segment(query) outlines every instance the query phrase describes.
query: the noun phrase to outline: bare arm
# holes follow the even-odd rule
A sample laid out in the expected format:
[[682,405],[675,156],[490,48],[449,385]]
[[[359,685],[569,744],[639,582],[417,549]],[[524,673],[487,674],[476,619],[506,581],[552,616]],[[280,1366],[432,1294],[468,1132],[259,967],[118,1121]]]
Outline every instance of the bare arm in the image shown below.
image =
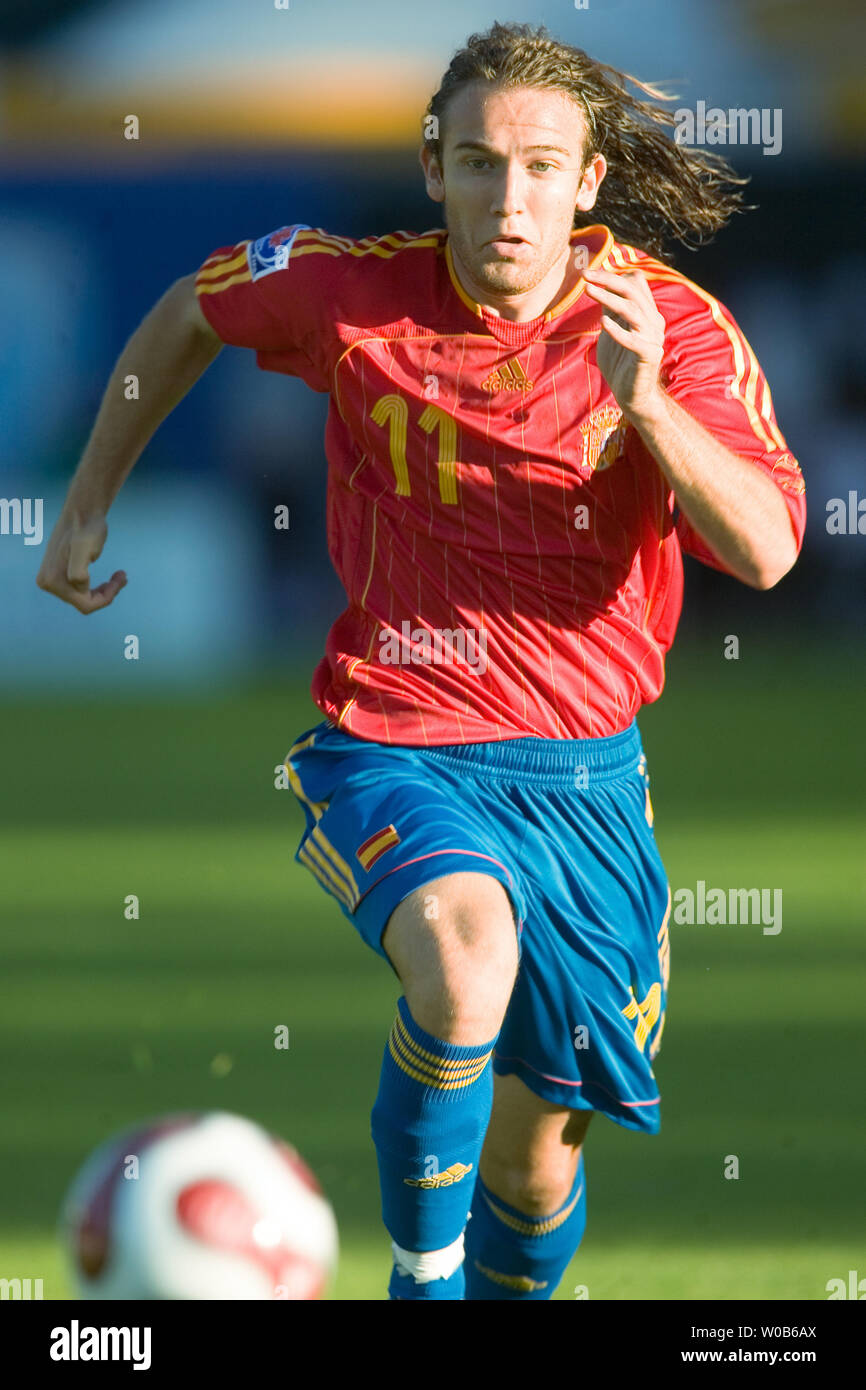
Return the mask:
[[665,321],[656,307],[648,283],[639,272],[620,277],[604,271],[586,271],[588,294],[609,312],[601,317],[603,331],[597,349],[597,362],[626,418],[634,425],[668,481],[683,515],[716,555],[741,581],[759,589],[771,588],[790,570],[798,555],[797,543],[784,499],[770,478],[723,446],[660,387],[658,376],[664,348]]
[[[87,614],[110,604],[127,581],[124,571],[118,571],[96,588],[90,589],[89,565],[100,556],[107,534],[107,513],[116,496],[156,429],[189,391],[223,347],[201,311],[194,289],[194,274],[174,283],[140,324],[122,352],[111,375],[89,439],[71,483],[59,518],[48,542],[36,582],[42,588]],[[126,377],[138,377],[140,399],[125,398]]]
[[797,546],[788,511],[779,489],[764,473],[720,444],[675,401],[660,390],[653,405],[634,422],[638,431],[670,484],[678,505],[687,520],[713,551],[741,581],[759,590],[773,587],[791,568],[797,559]]

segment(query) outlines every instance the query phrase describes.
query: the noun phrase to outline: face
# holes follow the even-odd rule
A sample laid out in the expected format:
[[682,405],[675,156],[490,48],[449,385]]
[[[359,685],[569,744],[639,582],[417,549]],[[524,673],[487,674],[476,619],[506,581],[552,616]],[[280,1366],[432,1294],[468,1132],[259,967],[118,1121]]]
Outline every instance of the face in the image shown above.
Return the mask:
[[586,129],[582,108],[563,91],[543,88],[498,89],[480,81],[461,88],[450,100],[441,125],[441,166],[425,147],[420,155],[430,197],[443,204],[454,259],[480,298],[508,298],[530,293],[567,263],[575,210],[592,208],[607,165],[598,154],[583,169]]

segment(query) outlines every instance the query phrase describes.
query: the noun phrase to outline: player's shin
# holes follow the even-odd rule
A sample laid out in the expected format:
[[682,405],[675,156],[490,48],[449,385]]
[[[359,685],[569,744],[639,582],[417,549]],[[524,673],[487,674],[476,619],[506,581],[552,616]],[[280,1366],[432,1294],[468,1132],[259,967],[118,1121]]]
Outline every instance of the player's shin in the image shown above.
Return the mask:
[[460,1299],[464,1298],[463,1235],[492,1104],[493,1084],[490,1057],[496,1038],[472,1047],[451,1045],[423,1031],[412,1017],[406,999],[401,998],[384,1057],[379,1090],[372,1114],[371,1130],[378,1157],[384,1224],[392,1238],[395,1264],[388,1290],[392,1299]]
[[548,1216],[528,1216],[502,1200],[488,1189],[479,1176],[477,1181],[465,1241],[465,1299],[470,1300],[547,1300],[551,1298],[583,1237],[586,1220],[586,1194],[583,1157],[581,1153],[573,1188],[562,1207]]

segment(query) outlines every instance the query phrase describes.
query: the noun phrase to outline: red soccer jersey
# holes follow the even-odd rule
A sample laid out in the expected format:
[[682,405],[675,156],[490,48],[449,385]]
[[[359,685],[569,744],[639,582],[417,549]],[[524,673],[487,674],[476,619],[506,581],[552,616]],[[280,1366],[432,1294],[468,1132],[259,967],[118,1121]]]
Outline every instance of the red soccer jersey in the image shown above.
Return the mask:
[[[354,239],[295,224],[260,239],[216,250],[199,270],[196,285],[202,310],[223,342],[256,349],[259,367],[295,375],[331,398],[326,432],[328,549],[349,605],[332,628],[311,685],[314,702],[334,724],[363,739],[419,746],[517,738],[605,737],[626,729],[641,705],[657,699],[682,603],[682,548],[720,570],[725,568],[675,510],[673,493],[634,428],[628,426],[595,362],[601,310],[578,283],[555,307],[528,323],[493,316],[469,298],[456,277],[445,229]],[[592,264],[611,271],[644,270],[667,326],[662,380],[668,392],[722,444],[772,477],[786,503],[799,549],[806,523],[803,477],[777,426],[767,382],[747,341],[724,306],[682,275],[596,226],[572,233]]]

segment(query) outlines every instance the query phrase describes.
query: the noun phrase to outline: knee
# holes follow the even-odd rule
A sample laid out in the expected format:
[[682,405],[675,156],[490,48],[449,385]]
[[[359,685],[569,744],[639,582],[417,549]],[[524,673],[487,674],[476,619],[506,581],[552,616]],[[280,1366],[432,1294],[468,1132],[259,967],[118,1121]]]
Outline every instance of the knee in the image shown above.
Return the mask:
[[433,1035],[461,1046],[486,1041],[500,1029],[515,981],[518,959],[516,929],[510,900],[501,882],[488,875],[468,873],[450,875],[423,887],[400,904],[389,921],[382,943],[401,980],[412,1014],[420,1026]]
[[544,1217],[559,1211],[567,1201],[573,1190],[578,1160],[577,1156],[546,1168],[529,1168],[517,1166],[507,1159],[499,1161],[496,1156],[485,1152],[480,1169],[481,1178],[493,1197],[499,1197],[511,1206],[531,1217]]

